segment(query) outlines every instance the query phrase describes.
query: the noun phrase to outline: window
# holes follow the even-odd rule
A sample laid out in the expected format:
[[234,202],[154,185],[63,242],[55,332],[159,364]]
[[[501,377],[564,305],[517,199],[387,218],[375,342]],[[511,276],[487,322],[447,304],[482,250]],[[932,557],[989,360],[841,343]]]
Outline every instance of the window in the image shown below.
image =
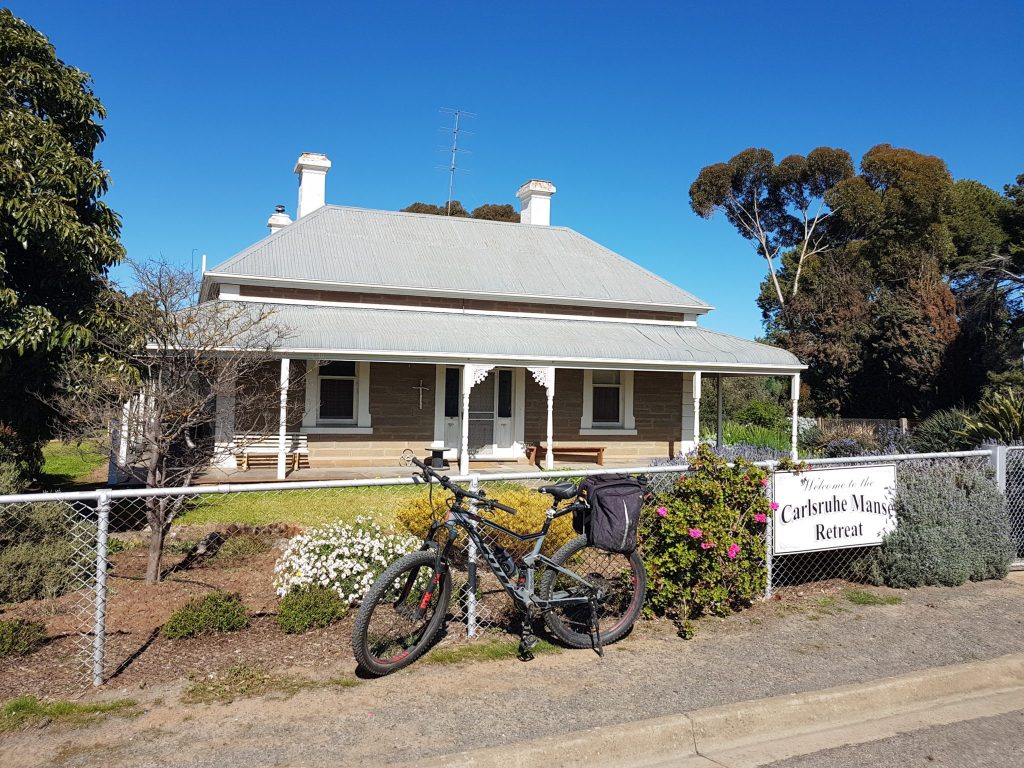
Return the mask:
[[497,414],[498,418],[512,418],[512,371],[507,369],[500,369],[497,373],[497,383],[498,387],[497,396],[498,400],[497,405]]
[[636,434],[633,412],[633,391],[634,371],[600,370],[584,370],[583,375],[583,410],[579,434]]
[[622,391],[621,376],[619,371],[594,371],[592,375],[592,424],[598,426],[621,426],[621,407]]
[[355,423],[356,406],[356,363],[333,361],[321,363],[319,367],[319,403],[318,420],[323,421]]
[[444,414],[446,418],[458,418],[461,414],[460,392],[461,378],[461,369],[457,368],[445,368],[445,375],[444,402]]
[[372,434],[369,404],[370,363],[342,361],[312,361],[307,361],[305,388],[305,407],[302,424],[304,432],[316,433]]

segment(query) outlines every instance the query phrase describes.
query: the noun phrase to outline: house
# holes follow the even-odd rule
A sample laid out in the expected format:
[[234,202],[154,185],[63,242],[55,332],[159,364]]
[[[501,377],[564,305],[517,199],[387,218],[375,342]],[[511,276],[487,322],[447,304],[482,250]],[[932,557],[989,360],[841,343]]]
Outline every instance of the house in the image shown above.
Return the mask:
[[[294,333],[281,354],[280,382],[292,390],[283,397],[278,430],[264,435],[283,478],[291,452],[299,445],[312,467],[397,466],[406,451],[422,457],[438,446],[466,472],[473,460],[527,461],[531,455],[551,468],[555,453],[633,466],[693,448],[697,440],[702,382],[710,375],[791,375],[794,415],[802,363],[787,351],[701,328],[699,322],[712,306],[568,227],[551,226],[552,182],[531,179],[520,187],[521,224],[367,209],[325,204],[325,179],[331,164],[325,155],[306,153],[294,166],[300,182],[295,222],[279,207],[268,223],[270,234],[202,275],[202,301],[274,302],[279,319]],[[218,441],[229,447],[234,436],[234,404],[227,397],[218,407]],[[239,456],[225,450],[224,463],[233,466]]]

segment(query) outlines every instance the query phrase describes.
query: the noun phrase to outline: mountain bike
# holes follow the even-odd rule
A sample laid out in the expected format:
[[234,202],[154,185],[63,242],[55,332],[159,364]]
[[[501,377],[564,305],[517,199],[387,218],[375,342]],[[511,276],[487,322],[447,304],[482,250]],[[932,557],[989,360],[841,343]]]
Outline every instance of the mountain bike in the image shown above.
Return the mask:
[[[628,634],[642,610],[646,589],[646,572],[639,553],[621,554],[595,548],[581,535],[570,540],[549,558],[541,552],[553,519],[586,509],[586,501],[577,498],[577,487],[570,481],[538,488],[554,500],[539,531],[520,535],[479,513],[498,510],[513,516],[517,511],[488,497],[484,491],[468,491],[414,457],[411,462],[421,470],[417,475],[430,485],[432,505],[434,484],[449,492],[445,519],[432,522],[420,550],[403,556],[387,567],[363,599],[356,618],[352,637],[354,655],[361,669],[372,676],[384,676],[414,663],[438,640],[448,619],[452,590],[450,556],[460,533],[467,537],[524,617],[519,656],[529,661],[537,641],[532,629],[534,619],[540,615],[553,637],[573,648],[592,648],[601,656],[604,647]],[[492,538],[492,531],[517,542],[532,543],[532,549],[518,561]],[[542,573],[537,589],[538,571]]]

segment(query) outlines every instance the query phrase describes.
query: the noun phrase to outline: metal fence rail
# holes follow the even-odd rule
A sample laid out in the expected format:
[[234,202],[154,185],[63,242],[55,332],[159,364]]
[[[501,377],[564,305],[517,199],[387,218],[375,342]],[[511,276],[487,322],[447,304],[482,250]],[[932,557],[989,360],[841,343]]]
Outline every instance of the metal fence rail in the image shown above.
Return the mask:
[[[119,624],[131,610],[125,602],[142,581],[148,535],[146,506],[156,501],[174,499],[183,509],[170,531],[166,547],[173,561],[186,551],[191,558],[203,545],[195,539],[216,529],[231,534],[230,520],[237,519],[280,540],[299,532],[281,523],[294,510],[312,524],[351,521],[360,515],[392,522],[397,510],[409,520],[429,520],[429,486],[410,477],[393,479],[214,485],[171,489],[103,489],[98,491],[0,496],[0,520],[31,522],[32,515],[61,531],[63,566],[59,583],[44,584],[49,605],[45,618],[75,642],[84,680],[99,685],[130,658],[137,646]],[[1010,522],[1020,557],[1024,555],[1024,451],[1023,447],[938,454],[920,454],[809,460],[812,467],[896,464],[898,476],[925,462],[953,462],[974,466],[992,466],[1006,493]],[[510,631],[518,619],[508,598],[472,549],[464,546],[454,562],[457,601],[452,607],[456,624],[469,638],[492,631]],[[540,515],[548,498],[523,492],[562,479],[618,473],[645,474],[653,491],[664,492],[691,470],[685,464],[624,469],[568,470],[549,472],[476,474],[452,477],[457,482],[486,490],[490,497],[519,492],[519,503],[536,504]],[[772,529],[768,525],[768,597],[773,589],[820,579],[849,577],[849,564],[864,552],[852,548],[801,555],[771,555]],[[14,615],[45,617],[32,600],[17,605]],[[551,540],[552,552],[561,542],[555,534]],[[776,462],[763,462],[762,466],[772,470]]]

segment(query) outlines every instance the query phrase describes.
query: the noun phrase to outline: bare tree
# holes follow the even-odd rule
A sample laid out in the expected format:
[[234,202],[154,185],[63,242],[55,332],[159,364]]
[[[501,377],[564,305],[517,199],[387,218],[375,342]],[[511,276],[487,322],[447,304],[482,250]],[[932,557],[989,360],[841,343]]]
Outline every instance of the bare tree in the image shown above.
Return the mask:
[[[258,423],[262,415],[279,407],[281,386],[267,368],[288,332],[275,319],[273,305],[219,300],[196,303],[199,285],[193,273],[163,263],[133,264],[138,290],[130,295],[112,288],[106,292],[92,346],[93,354],[78,356],[65,367],[55,406],[64,421],[65,437],[99,439],[123,474],[139,479],[148,488],[186,487],[217,456],[216,423],[218,398],[232,398],[241,390],[236,413],[251,423]],[[160,581],[164,540],[172,523],[188,502],[182,495],[145,498],[145,513],[151,532],[146,579],[150,584]]]

